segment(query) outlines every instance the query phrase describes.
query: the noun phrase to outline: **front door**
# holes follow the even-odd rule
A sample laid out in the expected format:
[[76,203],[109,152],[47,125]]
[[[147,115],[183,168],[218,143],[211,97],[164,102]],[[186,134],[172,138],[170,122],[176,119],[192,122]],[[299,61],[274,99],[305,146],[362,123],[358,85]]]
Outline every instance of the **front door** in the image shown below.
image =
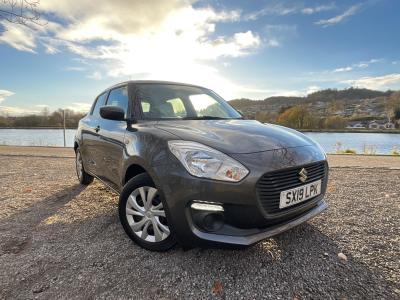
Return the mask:
[[[98,176],[103,180],[113,187],[118,190],[121,180],[123,165],[123,160],[125,148],[124,140],[127,128],[127,121],[115,121],[102,119],[101,124],[101,146],[99,149],[102,161],[102,168]],[[106,104],[106,106],[117,106],[121,108],[125,111],[125,119],[128,115],[128,102],[129,104],[128,90],[127,86],[120,86],[110,91]]]

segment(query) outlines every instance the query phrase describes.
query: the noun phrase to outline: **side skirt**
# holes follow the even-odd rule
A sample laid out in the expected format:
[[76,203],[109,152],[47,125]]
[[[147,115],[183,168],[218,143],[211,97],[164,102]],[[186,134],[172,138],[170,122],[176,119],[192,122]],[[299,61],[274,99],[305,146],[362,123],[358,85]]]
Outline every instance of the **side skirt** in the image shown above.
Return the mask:
[[98,180],[105,186],[109,188],[112,192],[118,195],[120,195],[120,192],[114,188],[106,182],[104,181],[100,178],[94,174],[90,172],[85,171],[89,174],[94,177]]

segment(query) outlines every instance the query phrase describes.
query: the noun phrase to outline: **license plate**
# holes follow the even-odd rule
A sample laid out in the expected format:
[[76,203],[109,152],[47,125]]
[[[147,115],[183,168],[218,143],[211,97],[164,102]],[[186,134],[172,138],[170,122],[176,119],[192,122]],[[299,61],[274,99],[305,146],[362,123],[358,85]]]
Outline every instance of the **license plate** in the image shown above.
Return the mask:
[[280,192],[280,203],[279,207],[280,209],[294,205],[303,202],[320,194],[321,192],[321,180],[319,180],[314,182],[298,187],[288,190]]

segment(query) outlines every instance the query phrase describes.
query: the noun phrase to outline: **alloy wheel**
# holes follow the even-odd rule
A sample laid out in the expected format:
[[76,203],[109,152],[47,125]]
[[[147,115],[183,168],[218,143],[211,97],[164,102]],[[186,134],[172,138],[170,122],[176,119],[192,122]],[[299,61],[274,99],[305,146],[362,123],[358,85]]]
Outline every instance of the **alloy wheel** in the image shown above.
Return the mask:
[[145,241],[154,243],[163,241],[171,234],[168,226],[164,208],[157,190],[155,187],[144,186],[136,189],[131,193],[126,203],[126,217],[129,225],[134,233],[140,238]]

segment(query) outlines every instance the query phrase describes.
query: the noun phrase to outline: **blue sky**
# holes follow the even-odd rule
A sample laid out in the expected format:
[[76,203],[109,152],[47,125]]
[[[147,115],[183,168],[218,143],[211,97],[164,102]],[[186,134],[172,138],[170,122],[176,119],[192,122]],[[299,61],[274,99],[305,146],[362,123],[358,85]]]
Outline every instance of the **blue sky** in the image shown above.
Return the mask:
[[398,37],[400,25],[400,2],[392,0],[350,1],[223,1],[150,0],[146,1],[72,0],[68,1],[41,0],[39,5],[43,26],[33,24],[29,27],[9,23],[0,18],[0,113],[13,115],[40,112],[45,106],[50,109],[69,108],[76,110],[86,110],[99,92],[114,83],[130,79],[156,79],[189,82],[210,87],[227,99],[242,97],[261,99],[274,95],[303,95],[324,88],[344,88],[352,86],[383,90],[400,88],[400,41]]

